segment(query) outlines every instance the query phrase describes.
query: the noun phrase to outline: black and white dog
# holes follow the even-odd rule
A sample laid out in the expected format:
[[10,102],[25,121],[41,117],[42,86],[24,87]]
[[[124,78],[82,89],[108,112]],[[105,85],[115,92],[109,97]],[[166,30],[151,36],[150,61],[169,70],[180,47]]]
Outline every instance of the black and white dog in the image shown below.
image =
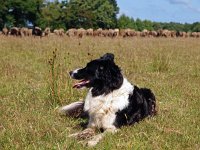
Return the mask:
[[95,128],[105,131],[93,137],[86,143],[90,146],[94,146],[102,139],[103,135],[107,132],[115,132],[119,128],[124,125],[131,125],[138,122],[146,117],[156,115],[156,102],[155,97],[151,90],[146,88],[140,88],[128,82],[126,78],[122,74],[120,68],[115,64],[114,59],[114,55],[110,53],[107,53],[100,58],[92,61],[87,64],[86,67],[69,72],[72,79],[81,80],[73,86],[76,88],[81,88],[85,87],[89,88],[89,91],[84,101],[85,102],[76,102],[61,108],[60,112],[67,114],[70,114],[70,112],[74,112],[73,110],[79,109],[83,109],[84,112],[88,114],[89,122],[86,129],[81,132],[70,135],[70,136],[75,137],[80,137],[89,133],[93,132]]

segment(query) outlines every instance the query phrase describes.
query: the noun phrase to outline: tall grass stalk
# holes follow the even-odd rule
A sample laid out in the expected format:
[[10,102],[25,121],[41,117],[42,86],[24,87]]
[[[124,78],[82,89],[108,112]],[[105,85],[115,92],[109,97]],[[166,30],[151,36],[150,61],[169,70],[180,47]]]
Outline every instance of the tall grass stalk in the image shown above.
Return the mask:
[[50,67],[49,70],[50,74],[49,83],[49,101],[50,105],[54,106],[62,104],[61,103],[59,95],[59,87],[58,87],[60,68],[59,69],[60,65],[58,64],[57,63],[57,50],[56,48],[53,52],[52,56],[51,57],[48,62]]

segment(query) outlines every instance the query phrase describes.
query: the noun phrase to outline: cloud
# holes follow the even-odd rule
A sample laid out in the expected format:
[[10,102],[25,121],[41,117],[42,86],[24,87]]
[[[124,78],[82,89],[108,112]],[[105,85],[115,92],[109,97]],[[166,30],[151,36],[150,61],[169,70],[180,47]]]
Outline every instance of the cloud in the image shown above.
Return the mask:
[[167,0],[172,4],[180,4],[187,5],[192,1],[190,0]]
[[170,4],[184,5],[185,7],[197,13],[200,13],[200,9],[195,7],[195,6],[192,5],[192,0],[166,0],[169,1]]
[[193,11],[198,12],[196,13],[200,13],[200,9],[195,7],[191,5],[186,6]]

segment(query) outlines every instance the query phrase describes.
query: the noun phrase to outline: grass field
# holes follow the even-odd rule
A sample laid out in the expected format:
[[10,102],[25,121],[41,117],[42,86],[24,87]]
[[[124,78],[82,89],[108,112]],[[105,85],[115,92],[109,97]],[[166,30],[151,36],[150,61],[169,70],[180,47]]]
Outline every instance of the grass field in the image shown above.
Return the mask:
[[97,58],[107,52],[111,52],[115,54],[116,62],[122,69],[125,76],[134,84],[151,88],[156,95],[158,107],[158,116],[147,119],[136,125],[129,127],[123,127],[117,134],[106,136],[94,149],[116,150],[157,149],[181,150],[186,149],[196,150],[200,149],[200,62],[200,39],[190,38],[129,38],[125,39],[119,38],[114,39],[106,38],[94,38],[72,39],[65,37],[60,38],[55,36],[42,38],[20,38],[0,36],[0,140],[0,150],[17,149],[34,149],[38,150],[43,149],[61,149],[74,150],[87,149],[78,141],[66,137],[71,133],[82,130],[78,125],[82,120],[58,116],[57,109],[59,107],[84,98],[87,90],[80,90],[72,89],[72,85],[74,81],[69,78],[68,73],[71,70],[83,66],[92,59]]

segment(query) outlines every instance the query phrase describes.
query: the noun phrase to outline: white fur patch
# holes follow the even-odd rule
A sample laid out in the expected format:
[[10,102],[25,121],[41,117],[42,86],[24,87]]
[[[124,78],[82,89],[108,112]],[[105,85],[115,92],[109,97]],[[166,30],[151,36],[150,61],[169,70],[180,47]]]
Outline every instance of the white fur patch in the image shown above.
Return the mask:
[[106,95],[102,95],[95,97],[93,97],[91,91],[92,91],[92,87],[89,91],[86,97],[84,106],[84,110],[87,111],[88,111],[90,117],[88,127],[94,127],[108,129],[112,129],[116,127],[113,124],[115,120],[116,116],[116,112],[123,109],[128,106],[129,102],[128,97],[129,99],[129,95],[133,92],[134,87],[128,82],[126,78],[124,78],[122,86],[118,89]]

